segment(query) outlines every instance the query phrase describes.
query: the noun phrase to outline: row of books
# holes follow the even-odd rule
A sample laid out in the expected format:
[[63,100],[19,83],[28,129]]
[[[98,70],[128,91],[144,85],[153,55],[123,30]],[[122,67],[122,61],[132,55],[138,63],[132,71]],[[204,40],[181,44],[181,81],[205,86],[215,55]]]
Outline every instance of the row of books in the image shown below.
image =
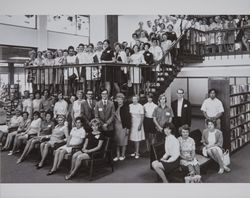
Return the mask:
[[244,123],[250,121],[250,111],[249,113],[243,114],[240,115],[234,118],[231,118],[230,121],[230,127],[231,129]]
[[246,133],[248,134],[245,134],[239,137],[231,142],[231,152],[241,147],[245,144],[249,142],[250,140],[250,133]]
[[231,130],[231,140],[232,140],[248,132],[250,132],[250,122],[247,123]]
[[243,103],[249,101],[250,101],[250,94],[245,94],[243,95],[239,95],[230,97],[230,105],[234,105]]
[[250,84],[245,84],[243,85],[230,85],[230,94],[235,94],[239,93],[250,92]]
[[246,104],[230,108],[230,117],[233,117],[243,113],[248,112],[250,111],[250,103],[248,103]]

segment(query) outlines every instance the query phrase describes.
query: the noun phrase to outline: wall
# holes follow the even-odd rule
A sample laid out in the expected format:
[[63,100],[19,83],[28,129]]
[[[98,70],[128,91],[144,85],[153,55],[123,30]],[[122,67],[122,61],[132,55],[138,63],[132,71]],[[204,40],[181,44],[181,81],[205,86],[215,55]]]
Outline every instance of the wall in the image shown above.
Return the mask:
[[[46,22],[47,18],[43,15],[38,15],[37,25],[38,29],[23,28],[15,26],[0,24],[0,44],[9,45],[21,46],[36,47],[40,50],[45,50],[46,48],[50,48],[59,49],[68,47],[70,45],[76,46],[80,43],[89,43],[89,38],[87,37],[68,34],[56,32],[51,32],[46,30]],[[106,36],[106,27],[105,20],[106,20],[104,15],[91,15],[90,18],[90,35],[91,41],[95,44],[100,40],[104,40]]]

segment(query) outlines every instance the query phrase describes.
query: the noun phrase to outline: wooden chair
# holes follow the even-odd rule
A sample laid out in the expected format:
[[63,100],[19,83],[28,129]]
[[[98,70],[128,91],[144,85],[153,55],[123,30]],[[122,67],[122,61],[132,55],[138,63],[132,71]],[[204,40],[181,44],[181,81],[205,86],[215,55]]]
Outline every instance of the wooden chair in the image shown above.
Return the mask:
[[96,169],[94,169],[97,165],[101,165],[98,167],[103,167],[108,166],[110,167],[112,172],[114,171],[113,165],[112,154],[112,153],[109,147],[110,143],[110,138],[106,137],[105,139],[101,150],[93,153],[93,154],[90,155],[91,159],[87,160],[86,161],[86,162],[89,167],[89,178],[90,182],[93,178],[93,175]]

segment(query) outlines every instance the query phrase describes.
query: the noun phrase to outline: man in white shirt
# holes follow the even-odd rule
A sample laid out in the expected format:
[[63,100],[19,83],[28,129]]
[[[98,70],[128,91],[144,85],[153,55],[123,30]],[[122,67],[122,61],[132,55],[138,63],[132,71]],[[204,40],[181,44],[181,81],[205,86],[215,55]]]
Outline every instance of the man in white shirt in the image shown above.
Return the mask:
[[209,98],[205,99],[201,107],[201,111],[202,111],[205,118],[208,119],[216,120],[217,128],[220,129],[221,127],[220,123],[220,119],[224,111],[223,105],[221,101],[217,98],[216,97],[216,90],[214,89],[210,89],[208,93],[209,93]]

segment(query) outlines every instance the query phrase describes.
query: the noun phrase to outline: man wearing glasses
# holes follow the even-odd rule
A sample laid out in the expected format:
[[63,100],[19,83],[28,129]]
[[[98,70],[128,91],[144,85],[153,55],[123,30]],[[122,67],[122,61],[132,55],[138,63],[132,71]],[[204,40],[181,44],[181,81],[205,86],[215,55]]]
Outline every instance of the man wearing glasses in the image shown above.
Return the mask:
[[182,89],[178,89],[177,92],[177,100],[174,100],[171,104],[172,109],[174,114],[173,121],[174,126],[175,124],[176,130],[175,136],[178,137],[179,135],[178,130],[182,125],[186,124],[190,126],[191,126],[191,106],[190,102],[186,99],[184,97],[184,90]]

